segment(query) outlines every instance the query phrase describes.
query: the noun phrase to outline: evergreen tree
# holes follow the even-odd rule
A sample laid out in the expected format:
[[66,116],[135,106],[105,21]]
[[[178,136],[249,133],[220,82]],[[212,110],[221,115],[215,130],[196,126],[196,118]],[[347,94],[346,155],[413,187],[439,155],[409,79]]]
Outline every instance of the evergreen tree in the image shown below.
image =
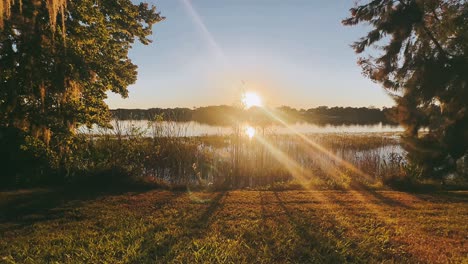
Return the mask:
[[[365,55],[357,61],[366,76],[383,86],[395,99],[398,109],[398,120],[406,129],[404,141],[410,161],[421,167],[424,176],[440,178],[456,170],[456,161],[467,155],[468,143],[468,2],[463,0],[373,0],[359,4],[350,10],[352,16],[342,21],[344,25],[369,24],[371,28],[368,34],[360,39],[352,45],[356,53]],[[428,132],[420,132],[423,127]]]

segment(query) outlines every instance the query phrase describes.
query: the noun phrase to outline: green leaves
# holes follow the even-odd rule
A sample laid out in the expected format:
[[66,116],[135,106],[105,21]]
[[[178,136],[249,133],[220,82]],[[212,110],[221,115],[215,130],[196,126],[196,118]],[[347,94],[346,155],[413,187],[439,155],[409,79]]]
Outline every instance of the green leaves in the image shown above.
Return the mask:
[[[363,54],[370,50],[376,50],[378,55],[360,59],[359,63],[363,69],[364,74],[374,81],[382,84],[384,88],[392,92],[398,106],[400,123],[407,128],[408,141],[411,137],[411,143],[407,149],[413,154],[409,157],[418,157],[418,160],[424,160],[421,165],[428,168],[427,174],[432,173],[442,162],[459,159],[468,153],[468,135],[465,131],[468,123],[468,47],[468,2],[453,0],[431,0],[427,1],[413,0],[400,1],[386,0],[374,0],[351,9],[351,17],[341,21],[345,25],[354,25],[367,22],[372,28],[370,32],[352,45],[356,53]],[[418,133],[421,128],[427,128],[429,133],[425,134]],[[432,148],[431,156],[420,149]]]
[[104,100],[108,91],[112,91],[124,97],[128,96],[127,87],[135,82],[137,77],[137,66],[132,63],[127,54],[136,39],[145,44],[152,42],[148,39],[152,32],[152,25],[163,19],[155,9],[145,4],[133,4],[131,0],[97,0],[67,1],[67,8],[62,11],[63,15],[57,15],[66,2],[64,0],[50,1],[29,1],[23,1],[21,11],[16,4],[9,9],[10,13],[0,34],[0,127],[14,127],[37,139],[42,140],[47,147],[63,156],[74,142],[70,140],[76,127],[82,124],[90,125],[94,124],[107,125],[109,121],[109,112]]
[[[0,68],[0,109],[7,115],[1,115],[0,124],[12,126],[19,121],[26,124],[22,129],[29,131],[28,125],[39,122],[38,112],[48,120],[36,123],[51,128],[53,133],[68,123],[74,124],[93,123],[104,123],[108,121],[107,107],[103,101],[106,97],[106,92],[110,90],[127,97],[127,86],[136,81],[136,67],[128,57],[128,52],[136,38],[144,44],[150,43],[148,36],[152,33],[151,29],[153,24],[163,19],[154,9],[146,4],[134,5],[130,0],[110,1],[101,1],[85,0],[83,1],[70,1],[62,19],[59,15],[57,23],[53,23],[49,18],[50,5],[46,8],[45,4],[36,5],[28,1],[24,1],[22,14],[17,8],[11,8],[11,15],[0,35],[0,63],[5,67]],[[50,27],[65,28],[66,39],[50,31]],[[44,87],[45,93],[38,93],[40,87]],[[38,107],[43,107],[41,112]]]

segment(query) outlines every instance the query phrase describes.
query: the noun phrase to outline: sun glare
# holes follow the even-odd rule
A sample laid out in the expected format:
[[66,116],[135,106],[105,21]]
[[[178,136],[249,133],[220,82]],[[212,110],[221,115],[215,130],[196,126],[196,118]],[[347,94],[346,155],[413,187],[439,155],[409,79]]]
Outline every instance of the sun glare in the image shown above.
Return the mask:
[[246,126],[245,129],[245,133],[249,138],[250,139],[254,137],[256,132],[254,128],[250,126]]
[[243,94],[242,99],[242,103],[245,108],[250,108],[254,106],[258,107],[262,106],[262,101],[259,95],[254,92],[247,92]]

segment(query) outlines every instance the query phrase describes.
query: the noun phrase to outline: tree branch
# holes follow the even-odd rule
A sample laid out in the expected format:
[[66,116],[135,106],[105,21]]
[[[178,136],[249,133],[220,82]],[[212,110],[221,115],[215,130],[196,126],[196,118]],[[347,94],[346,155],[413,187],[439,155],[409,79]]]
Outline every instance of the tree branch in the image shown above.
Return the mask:
[[453,57],[453,55],[445,51],[442,46],[437,40],[432,33],[423,22],[422,25],[424,31],[435,45],[436,47],[443,56],[447,58],[450,56]]

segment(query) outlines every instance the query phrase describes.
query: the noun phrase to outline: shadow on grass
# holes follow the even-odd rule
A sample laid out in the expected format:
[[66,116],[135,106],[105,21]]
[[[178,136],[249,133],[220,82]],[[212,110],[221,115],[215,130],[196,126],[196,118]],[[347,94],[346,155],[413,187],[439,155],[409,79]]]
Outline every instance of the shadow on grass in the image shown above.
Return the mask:
[[197,220],[193,222],[192,228],[197,228],[202,230],[199,231],[204,231],[204,229],[206,229],[210,223],[210,219],[212,215],[221,208],[222,205],[221,200],[225,199],[229,196],[228,192],[221,192],[212,200],[209,206]]
[[439,192],[428,194],[419,193],[417,194],[413,194],[413,195],[422,200],[431,202],[440,203],[468,203],[468,191],[441,191],[443,192]]
[[[368,202],[358,201],[362,207],[356,208],[355,205],[350,205],[346,198],[337,198],[337,193],[329,194],[327,196],[328,201],[332,204],[336,205],[338,210],[346,214],[346,222],[349,223],[354,232],[359,234],[359,241],[355,241],[359,248],[354,251],[361,252],[363,258],[367,259],[371,258],[375,261],[379,262],[395,258],[395,252],[389,253],[384,250],[389,247],[388,242],[384,242],[378,239],[377,234],[371,232],[378,232],[378,230],[384,234],[388,229],[384,229],[380,230],[379,228],[384,227],[391,228],[381,214],[384,211],[374,211],[378,208],[371,209],[366,205],[371,204],[379,207],[380,210],[390,209],[393,205],[390,203],[386,203],[379,205],[374,202],[376,201],[366,201]],[[372,228],[376,228],[377,230],[367,228],[371,227],[365,227],[364,224],[367,220],[372,222]],[[348,192],[343,192],[343,194],[352,195]],[[354,199],[353,202],[357,202]]]
[[[321,229],[319,231],[320,223],[316,221],[321,221],[320,219],[316,220],[310,218],[300,213],[299,209],[293,211],[286,206],[284,201],[279,197],[278,192],[273,192],[280,206],[285,213],[290,223],[294,228],[297,234],[306,244],[304,249],[298,248],[300,252],[296,252],[298,259],[297,261],[301,263],[342,263],[352,261],[353,259],[340,253],[337,244],[341,238],[335,237],[332,239],[326,236]],[[330,218],[326,221],[330,221],[332,226],[336,227],[339,226],[338,222]],[[318,253],[320,256],[312,255],[314,251]],[[336,230],[329,230],[331,234]],[[309,250],[311,246],[313,250]]]
[[223,205],[222,200],[228,196],[228,192],[221,192],[209,201],[209,206],[200,214],[192,220],[191,218],[179,219],[178,227],[183,228],[179,232],[170,234],[163,234],[161,239],[157,238],[158,233],[163,233],[166,229],[166,227],[162,225],[155,226],[147,231],[141,243],[140,251],[137,257],[129,262],[132,263],[163,263],[168,261],[172,256],[172,250],[182,239],[187,238],[191,239],[195,237],[203,236],[210,223],[210,219]]
[[[3,232],[19,228],[30,226],[36,223],[62,218],[67,213],[67,219],[71,220],[75,219],[80,220],[80,214],[73,215],[69,213],[75,208],[86,202],[107,196],[118,195],[131,192],[138,193],[143,193],[151,190],[147,188],[116,188],[104,190],[100,189],[85,189],[58,188],[56,189],[44,189],[24,190],[5,192],[0,193],[0,231]],[[4,223],[11,227],[7,228],[1,228]]]
[[358,182],[356,182],[352,184],[351,189],[361,193],[364,195],[368,195],[371,197],[375,198],[376,201],[385,205],[393,207],[399,207],[407,209],[413,209],[412,207],[399,201],[383,195],[381,192],[374,190],[363,184]]
[[266,209],[266,203],[263,190],[262,192],[261,190],[259,193],[259,200],[261,209],[261,213],[262,229],[265,229],[266,225],[267,214]]

